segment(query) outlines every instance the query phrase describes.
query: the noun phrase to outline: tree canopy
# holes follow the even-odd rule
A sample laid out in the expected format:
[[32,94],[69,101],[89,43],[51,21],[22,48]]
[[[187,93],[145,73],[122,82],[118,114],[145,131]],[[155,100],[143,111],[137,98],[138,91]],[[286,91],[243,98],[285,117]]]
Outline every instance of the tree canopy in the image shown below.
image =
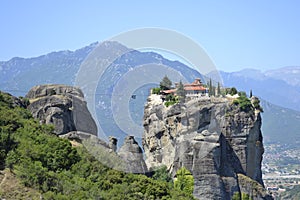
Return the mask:
[[175,179],[174,184],[175,188],[184,192],[191,195],[193,193],[194,187],[194,179],[190,171],[184,167],[181,167],[176,173],[176,181]]
[[176,93],[178,97],[179,95],[179,101],[182,102],[185,100],[186,95],[186,91],[184,90],[184,86],[182,82],[181,80],[178,85]]
[[160,86],[161,90],[167,90],[171,89],[172,83],[172,81],[165,75],[161,82],[160,81]]

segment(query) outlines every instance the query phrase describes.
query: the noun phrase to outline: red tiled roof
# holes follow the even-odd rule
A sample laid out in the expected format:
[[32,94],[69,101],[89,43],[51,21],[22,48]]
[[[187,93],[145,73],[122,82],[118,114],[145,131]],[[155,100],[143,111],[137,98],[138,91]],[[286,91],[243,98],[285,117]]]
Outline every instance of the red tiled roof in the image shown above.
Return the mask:
[[204,87],[199,85],[191,86],[193,85],[186,85],[185,84],[184,89],[188,91],[194,90],[192,91],[203,91],[208,90]]
[[[184,85],[184,90],[189,91],[205,91],[208,89],[204,87],[203,87],[202,83],[200,79],[195,79],[193,83],[185,84]],[[171,89],[169,90],[162,90],[161,92],[165,94],[167,94],[176,93],[177,89]]]
[[168,94],[175,93],[176,91],[176,89],[171,89],[169,90],[162,90],[162,92]]

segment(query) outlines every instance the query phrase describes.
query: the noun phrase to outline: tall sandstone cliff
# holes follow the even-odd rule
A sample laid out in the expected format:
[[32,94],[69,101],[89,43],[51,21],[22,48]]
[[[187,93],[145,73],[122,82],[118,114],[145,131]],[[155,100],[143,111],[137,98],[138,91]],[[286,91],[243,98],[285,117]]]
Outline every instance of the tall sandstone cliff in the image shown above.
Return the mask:
[[157,101],[157,95],[151,95],[145,107],[144,116],[144,127],[143,146],[146,157],[146,164],[149,169],[162,165],[166,165],[174,177],[177,170],[184,166],[193,173],[194,181],[194,197],[201,199],[231,199],[235,193],[244,193],[249,194],[252,199],[272,199],[266,192],[263,186],[261,167],[262,156],[264,151],[262,140],[261,125],[262,123],[259,111],[243,112],[235,105],[225,98],[202,98],[195,100],[191,100],[183,104],[177,104],[166,108],[161,102]]

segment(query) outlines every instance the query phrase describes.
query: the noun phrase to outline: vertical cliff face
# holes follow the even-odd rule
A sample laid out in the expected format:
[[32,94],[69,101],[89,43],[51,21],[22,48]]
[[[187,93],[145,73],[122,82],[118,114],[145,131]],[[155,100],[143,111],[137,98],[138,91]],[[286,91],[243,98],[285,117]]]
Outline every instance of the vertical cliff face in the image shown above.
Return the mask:
[[[236,192],[241,193],[249,193],[253,199],[268,199],[269,197],[263,189],[259,190],[253,186],[245,188],[245,184],[241,184],[240,177],[247,177],[252,181],[263,187],[261,168],[261,164],[263,152],[262,134],[260,130],[261,126],[261,120],[260,113],[256,111],[243,112],[235,105],[225,98],[202,98],[195,100],[191,100],[184,104],[178,104],[167,108],[163,105],[154,101],[155,97],[151,94],[145,107],[144,118],[144,128],[143,145],[146,157],[147,168],[151,168],[165,164],[174,176],[176,171],[184,166],[192,172],[195,181],[194,196],[203,199],[231,199]],[[242,183],[245,183],[244,178]]]

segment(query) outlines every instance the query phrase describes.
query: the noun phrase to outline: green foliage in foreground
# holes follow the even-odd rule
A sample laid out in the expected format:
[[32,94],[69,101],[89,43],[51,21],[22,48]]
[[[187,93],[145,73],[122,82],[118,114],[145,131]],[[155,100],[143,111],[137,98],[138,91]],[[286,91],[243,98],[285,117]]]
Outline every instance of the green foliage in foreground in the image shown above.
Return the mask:
[[[116,199],[194,199],[191,195],[183,191],[174,188],[166,174],[164,169],[156,172],[154,178],[150,178],[142,175],[129,174],[111,169],[103,165],[86,151],[84,147],[73,148],[68,140],[59,138],[52,133],[53,127],[42,125],[32,118],[28,111],[22,108],[13,106],[9,102],[10,97],[0,92],[0,148],[2,165],[9,168],[14,172],[24,185],[37,190],[41,192],[43,199],[108,199],[112,200]],[[0,196],[5,198],[5,192]]]
[[190,194],[192,195],[194,188],[194,179],[190,171],[184,167],[181,167],[176,173],[176,180],[174,181],[174,185],[176,189],[183,191],[188,194]]
[[172,183],[172,179],[170,173],[168,171],[166,166],[164,165],[162,166],[161,166],[157,168],[154,169],[154,173],[152,177],[153,179],[167,182]]

